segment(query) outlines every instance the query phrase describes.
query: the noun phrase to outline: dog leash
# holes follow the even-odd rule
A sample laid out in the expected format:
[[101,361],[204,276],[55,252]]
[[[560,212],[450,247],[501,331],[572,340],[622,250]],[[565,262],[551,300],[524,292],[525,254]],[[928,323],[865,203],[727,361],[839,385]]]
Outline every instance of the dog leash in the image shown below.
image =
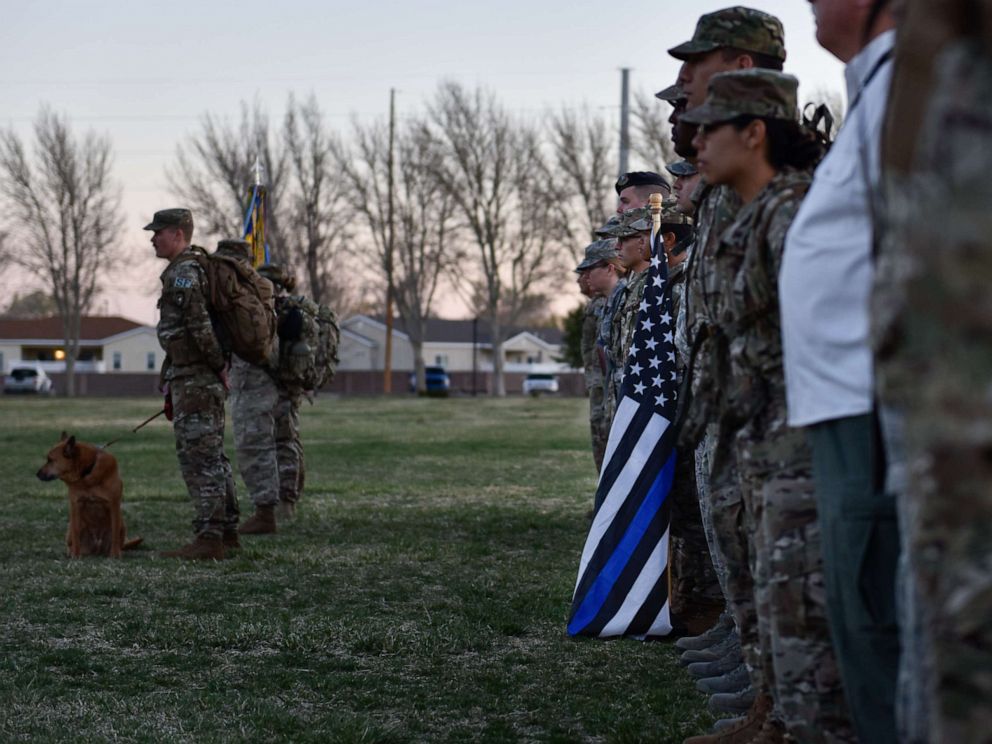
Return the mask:
[[[132,429],[131,428],[130,433],[135,433],[155,419],[166,412],[164,408],[163,409],[154,414]],[[101,449],[106,449],[123,438],[124,434],[101,446]]]

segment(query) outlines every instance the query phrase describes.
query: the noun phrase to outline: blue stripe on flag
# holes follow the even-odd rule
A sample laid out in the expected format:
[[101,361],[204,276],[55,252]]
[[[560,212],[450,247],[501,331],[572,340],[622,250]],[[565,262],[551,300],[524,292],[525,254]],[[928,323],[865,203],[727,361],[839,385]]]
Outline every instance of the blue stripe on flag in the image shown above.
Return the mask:
[[627,530],[609,559],[596,579],[579,608],[568,625],[568,633],[575,636],[596,617],[609,595],[611,589],[617,580],[647,529],[651,521],[670,491],[674,475],[675,459],[673,455],[668,460],[651,487]]

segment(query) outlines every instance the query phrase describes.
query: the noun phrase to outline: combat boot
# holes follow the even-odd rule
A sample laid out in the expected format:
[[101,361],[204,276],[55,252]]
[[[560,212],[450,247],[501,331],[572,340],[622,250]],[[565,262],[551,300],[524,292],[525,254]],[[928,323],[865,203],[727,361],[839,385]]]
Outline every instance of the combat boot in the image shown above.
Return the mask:
[[704,649],[722,641],[729,633],[735,629],[735,623],[728,612],[724,612],[714,626],[701,635],[681,638],[675,642],[675,646],[683,651]]
[[223,560],[226,556],[224,545],[221,537],[204,535],[197,535],[191,543],[176,550],[163,552],[159,555],[166,558],[179,558],[189,560]]
[[771,698],[767,695],[758,695],[746,716],[733,724],[711,734],[694,737],[684,740],[683,744],[749,744],[755,736],[759,733],[767,719],[772,707]]
[[249,535],[272,534],[277,532],[275,514],[275,505],[258,505],[253,515],[241,525],[238,531],[241,534]]
[[240,549],[241,546],[237,529],[231,528],[233,529],[225,529],[223,536],[223,544],[226,549]]
[[746,713],[754,704],[756,697],[753,687],[749,686],[748,688],[734,693],[718,693],[711,696],[706,707],[714,714],[730,713],[731,714],[739,714]]
[[275,509],[275,515],[277,520],[280,521],[290,520],[295,518],[295,503],[288,501],[280,500]]
[[755,737],[749,740],[749,744],[783,744],[787,741],[785,733],[785,728],[783,722],[768,717]]
[[735,650],[740,649],[740,643],[738,635],[735,630],[730,633],[720,642],[712,646],[698,650],[693,649],[683,652],[678,662],[684,666],[697,662],[704,662],[717,661],[725,657]]
[[710,695],[720,693],[737,692],[746,688],[751,684],[750,674],[746,665],[742,663],[733,670],[723,675],[699,679],[696,684],[697,690]]
[[691,664],[687,667],[687,671],[693,676],[700,679],[704,678],[720,676],[732,671],[743,662],[743,656],[741,648],[737,648],[729,653],[720,660],[709,662],[696,662]]

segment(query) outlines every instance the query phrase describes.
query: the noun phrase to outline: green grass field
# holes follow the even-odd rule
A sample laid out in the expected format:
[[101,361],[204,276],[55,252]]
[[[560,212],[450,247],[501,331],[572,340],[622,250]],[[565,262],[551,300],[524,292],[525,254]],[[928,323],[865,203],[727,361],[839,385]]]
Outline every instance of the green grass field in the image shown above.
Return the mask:
[[[668,642],[569,640],[565,622],[595,485],[583,400],[569,399],[343,399],[325,399],[304,408],[303,428],[308,462],[306,494],[297,519],[274,536],[247,538],[232,560],[205,564],[163,559],[156,552],[188,542],[192,510],[177,470],[171,426],[161,419],[114,445],[125,484],[125,515],[130,535],[144,537],[146,546],[119,559],[66,560],[63,545],[67,514],[64,484],[39,482],[34,475],[62,428],[101,445],[156,411],[155,399],[0,400],[0,576],[0,741],[573,742],[675,742],[706,729],[712,721]],[[243,515],[252,508],[240,490]]]

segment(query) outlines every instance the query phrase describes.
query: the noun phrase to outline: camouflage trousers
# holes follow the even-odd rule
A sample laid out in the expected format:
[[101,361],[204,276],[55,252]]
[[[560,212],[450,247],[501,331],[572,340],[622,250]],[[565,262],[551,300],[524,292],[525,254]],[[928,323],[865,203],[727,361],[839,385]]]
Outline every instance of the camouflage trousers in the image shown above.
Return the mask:
[[589,396],[589,414],[592,450],[597,472],[601,472],[609,435],[610,421],[607,417],[605,394],[605,387],[601,384],[594,384],[586,390]]
[[214,373],[206,373],[172,379],[169,383],[174,415],[173,423],[178,461],[183,478],[195,509],[193,528],[195,534],[216,537],[238,528],[239,508],[232,468],[224,452],[225,402],[225,388]]
[[805,433],[785,425],[784,398],[777,414],[772,405],[735,436],[741,486],[750,518],[749,546],[754,585],[761,668],[775,704],[775,713],[795,740],[803,742],[852,742],[857,741],[847,709],[840,672],[833,650],[826,607],[826,593],[816,496],[812,478],[812,455]]
[[709,425],[702,444],[706,448],[709,471],[706,475],[708,487],[699,491],[702,514],[710,514],[712,539],[711,552],[723,571],[723,589],[728,609],[733,617],[737,628],[745,661],[751,674],[752,685],[756,691],[768,691],[761,659],[751,544],[756,532],[751,510],[747,509],[739,480],[736,453],[732,443],[722,442],[717,425]]
[[699,498],[696,487],[694,453],[685,453],[677,449],[675,474],[670,495],[671,503],[670,523],[672,592],[671,603],[673,614],[677,616],[681,613],[690,614],[708,607],[723,607],[725,603],[722,590],[711,559],[707,535],[702,522]]
[[305,477],[305,463],[303,446],[300,435],[300,411],[301,396],[280,388],[275,411],[275,438],[279,480],[279,501],[295,504],[299,502],[304,489]]
[[279,395],[277,386],[271,375],[264,369],[234,357],[231,372],[231,404],[236,456],[239,470],[255,506],[271,506],[277,504],[279,499],[279,473],[276,446],[276,411]]

